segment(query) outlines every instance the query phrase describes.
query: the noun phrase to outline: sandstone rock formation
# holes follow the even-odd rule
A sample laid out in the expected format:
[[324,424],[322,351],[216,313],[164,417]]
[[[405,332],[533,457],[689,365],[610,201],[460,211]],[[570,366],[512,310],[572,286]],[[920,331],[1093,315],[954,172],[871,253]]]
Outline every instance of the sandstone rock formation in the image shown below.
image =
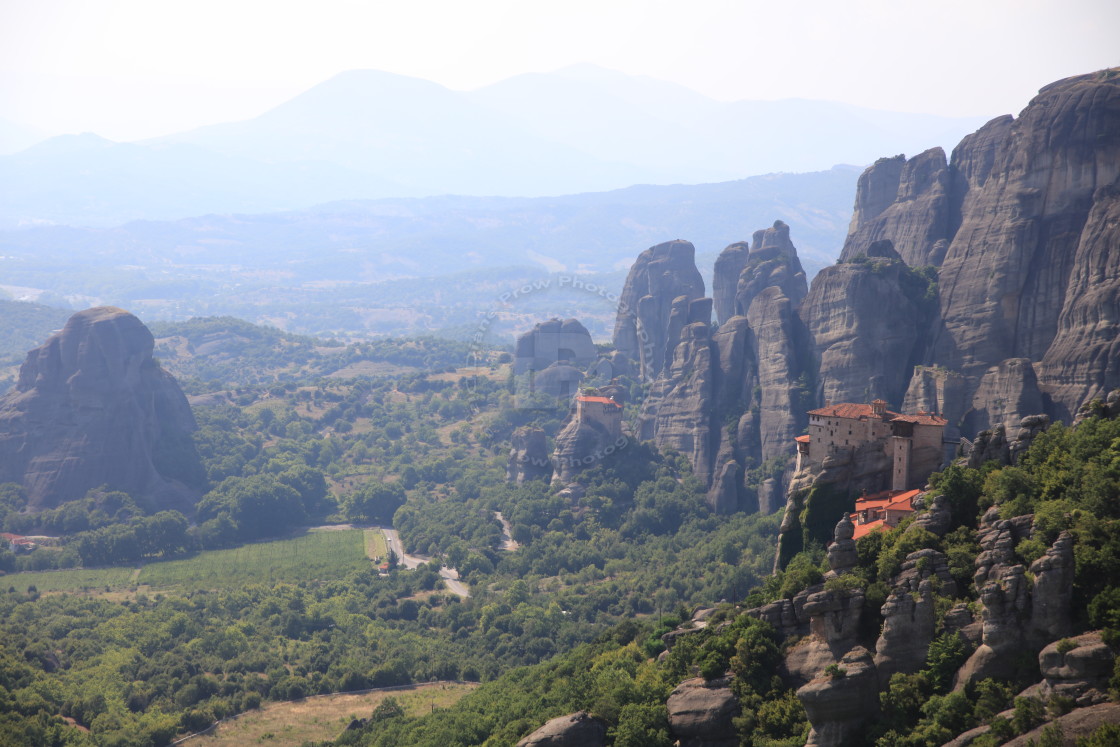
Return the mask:
[[587,329],[576,319],[552,319],[537,325],[517,338],[513,368],[516,395],[520,407],[544,407],[556,405],[565,407],[578,390],[587,370],[597,360],[597,351]]
[[628,446],[631,438],[621,431],[621,411],[605,397],[592,397],[596,400],[607,401],[609,407],[617,412],[614,418],[599,417],[595,413],[603,410],[602,403],[591,403],[591,407],[585,410],[580,403],[585,397],[579,396],[555,441],[555,446],[552,457],[553,483],[562,484],[573,482],[580,472],[615,456]]
[[514,430],[511,439],[511,447],[507,464],[507,479],[518,485],[530,480],[551,480],[552,466],[547,448],[546,435],[541,428],[526,426]]
[[673,735],[678,738],[681,747],[735,747],[739,743],[732,720],[739,712],[738,700],[731,691],[729,679],[719,679],[708,682],[700,678],[695,678],[683,682],[674,689],[668,698],[667,705],[670,729]]
[[517,747],[603,747],[606,743],[606,724],[583,710],[574,714],[562,716],[552,719],[517,743]]
[[874,660],[879,679],[880,687],[886,688],[892,675],[899,672],[908,673],[917,671],[924,666],[929,645],[936,633],[936,618],[932,584],[928,579],[918,583],[916,593],[907,585],[897,585],[881,609],[884,620],[882,631],[876,645]]
[[871,655],[865,648],[857,646],[844,655],[837,664],[836,674],[825,673],[798,689],[797,696],[803,705],[812,728],[806,747],[839,747],[850,743],[851,738],[859,732],[861,726],[878,711],[877,680],[875,668]]
[[736,242],[726,247],[717,258],[713,271],[712,293],[717,324],[722,325],[736,314],[735,302],[740,275],[746,265],[750,249],[750,242]]
[[[992,457],[1011,464],[1013,445],[1026,418],[1038,414],[1067,421],[1082,403],[1120,385],[1120,316],[1115,313],[1120,286],[1120,254],[1114,251],[1120,209],[1120,69],[1062,80],[1043,88],[1018,119],[1000,116],[960,142],[948,162],[939,148],[908,159],[898,156],[877,161],[859,179],[852,222],[839,264],[820,271],[799,310],[811,337],[816,403],[884,399],[907,410],[941,413],[948,418],[947,442],[979,437],[970,465]],[[817,478],[847,480],[863,465],[833,465],[842,471]]]
[[867,248],[879,240],[890,239],[903,260],[911,267],[940,265],[952,234],[950,194],[952,175],[943,150],[937,146],[907,161],[903,155],[880,159],[862,174],[857,185],[857,200],[841,260],[850,261],[860,254],[867,254]]
[[88,490],[103,485],[126,492],[154,509],[171,508],[190,513],[205,477],[189,434],[197,427],[187,401],[174,379],[152,358],[153,336],[134,315],[114,307],[98,307],[74,314],[62,330],[27,355],[14,390],[0,398],[0,482],[18,482],[26,487],[32,510],[50,509],[66,501],[83,497]]
[[760,292],[769,287],[777,287],[796,309],[807,293],[806,277],[795,248],[790,239],[790,227],[780,220],[767,229],[757,231],[753,234],[751,246],[745,262],[739,272],[735,290],[734,315],[747,316],[754,300]]
[[514,375],[521,375],[531,370],[539,372],[558,362],[565,362],[577,367],[585,368],[597,358],[597,352],[589,332],[577,319],[554,319],[536,324],[533,328],[516,339],[514,362]]
[[812,339],[813,360],[817,371],[816,400],[820,402],[846,402],[865,403],[879,398],[891,403],[900,403],[908,389],[913,367],[922,361],[927,328],[935,313],[927,279],[907,266],[886,240],[867,248],[875,256],[826,267],[816,277],[799,313]]
[[836,663],[855,647],[858,641],[865,597],[862,589],[827,590],[820,586],[809,589],[800,613],[808,618],[808,635],[788,652],[781,673],[786,682],[794,686],[799,686],[819,676],[821,672],[831,665]]
[[[675,303],[678,310],[689,302],[705,296],[703,280],[695,265],[695,248],[688,241],[676,240],[652,247],[641,254],[631,269],[620,297],[613,340],[615,349],[637,364],[638,374],[642,380],[653,381],[666,367],[679,340],[670,333],[670,322]],[[684,326],[678,314],[678,330]],[[684,302],[676,301],[683,296]]]
[[1062,533],[1044,555],[1032,564],[1033,586],[1026,577],[1026,569],[1015,561],[1014,548],[1022,538],[1030,537],[1032,516],[1023,516],[1001,521],[994,506],[984,515],[979,539],[982,551],[977,557],[974,582],[980,591],[983,624],[982,643],[957,673],[956,682],[958,687],[967,682],[995,676],[1008,676],[1013,672],[1017,655],[1025,652],[1036,652],[1055,638],[1067,634],[1071,628],[1070,607],[1073,565],[1072,537],[1066,532]]
[[1099,630],[1067,639],[1056,640],[1045,647],[1039,654],[1039,663],[1043,678],[1037,694],[1043,699],[1059,696],[1073,699],[1080,708],[1108,701],[1108,683],[1113,673],[1116,656],[1110,647],[1103,642]]
[[855,528],[849,514],[845,513],[837,524],[834,533],[834,541],[828,546],[827,557],[830,568],[826,578],[841,575],[849,572],[857,566],[858,558],[856,544],[853,539]]
[[[804,424],[804,333],[795,308],[806,293],[805,275],[789,237],[789,227],[778,220],[771,228],[756,232],[749,251],[744,244],[733,244],[722,254],[715,284],[719,300],[695,297],[689,289],[704,287],[689,280],[693,276],[692,247],[681,242],[661,245],[643,253],[631,271],[621,302],[615,340],[619,349],[633,356],[639,329],[655,331],[644,335],[645,350],[639,352],[642,376],[653,376],[649,395],[643,405],[639,435],[665,449],[674,449],[689,457],[695,474],[709,486],[709,504],[719,512],[758,508],[757,494],[743,483],[748,470],[771,458],[786,456],[791,439]],[[770,484],[763,509],[776,509],[780,485]],[[710,321],[714,302],[721,322],[714,334]],[[637,302],[640,311],[632,319],[623,312]],[[664,358],[657,358],[656,351],[664,349]],[[648,288],[651,294],[637,298]]]
[[1100,397],[1120,382],[1120,319],[1113,312],[1119,291],[1120,259],[1115,251],[1115,227],[1120,208],[1120,71],[1109,70],[1062,80],[1044,87],[1017,119],[1000,116],[960,142],[948,163],[937,148],[907,160],[901,157],[877,161],[860,179],[853,220],[841,259],[848,262],[865,253],[874,241],[890,239],[908,266],[938,266],[938,314],[930,326],[922,363],[939,364],[966,377],[968,405],[989,419],[975,429],[1000,423],[993,409],[998,399],[1027,401],[1004,412],[1007,422],[1038,411],[1067,421],[1085,399]]

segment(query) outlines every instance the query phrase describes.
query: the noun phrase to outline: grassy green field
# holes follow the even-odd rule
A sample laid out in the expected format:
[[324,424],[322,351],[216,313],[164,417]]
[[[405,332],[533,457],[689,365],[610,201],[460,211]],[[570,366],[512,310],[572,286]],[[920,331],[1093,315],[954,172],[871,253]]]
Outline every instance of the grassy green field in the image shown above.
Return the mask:
[[154,590],[172,587],[183,589],[209,589],[255,583],[295,582],[338,578],[354,570],[369,568],[363,531],[358,528],[334,531],[312,532],[293,539],[251,544],[232,549],[203,552],[192,558],[149,564],[141,571],[138,583],[149,586]]
[[126,567],[16,573],[0,577],[2,588],[14,587],[18,591],[25,591],[32,585],[40,592],[76,592],[87,591],[97,593],[130,591],[142,586],[154,591],[174,589],[213,589],[255,583],[295,582],[339,578],[353,570],[370,568],[369,552],[384,552],[384,541],[378,530],[374,538],[359,528],[326,531],[312,531],[296,538],[251,544],[228,550],[206,551],[190,558],[148,564],[141,569]]

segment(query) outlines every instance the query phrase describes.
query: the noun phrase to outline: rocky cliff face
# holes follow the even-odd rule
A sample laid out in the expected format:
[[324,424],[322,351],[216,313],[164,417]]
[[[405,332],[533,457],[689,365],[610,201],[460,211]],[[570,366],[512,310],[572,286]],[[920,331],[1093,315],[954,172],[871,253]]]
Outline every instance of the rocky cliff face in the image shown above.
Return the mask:
[[[747,509],[777,510],[780,487],[770,486],[763,501],[743,483],[748,470],[771,458],[785,455],[794,435],[805,425],[803,381],[806,336],[795,310],[807,291],[804,273],[784,222],[755,233],[748,251],[742,242],[726,248],[717,263],[721,273],[714,281],[717,299],[699,299],[681,294],[669,304],[665,335],[666,364],[657,374],[643,408],[640,437],[653,440],[660,448],[673,448],[689,457],[695,473],[710,487],[709,502],[719,512]],[[645,287],[656,247],[642,255],[631,272],[622,304],[637,285]],[[620,311],[616,342],[628,339],[628,328]],[[714,332],[709,321],[713,304],[722,323]],[[690,277],[693,273],[677,265],[670,277]],[[653,310],[664,302],[640,301]],[[661,345],[659,338],[649,337],[654,349]]]
[[[915,156],[880,159],[860,178],[850,230],[838,264],[820,271],[810,290],[783,222],[725,249],[716,262],[712,301],[720,329],[706,337],[689,326],[703,322],[694,305],[703,293],[688,242],[669,242],[643,252],[626,282],[614,342],[654,387],[641,435],[687,453],[710,487],[710,502],[722,510],[755,506],[742,477],[767,459],[793,456],[792,438],[802,431],[805,410],[829,402],[885,400],[894,408],[945,414],[950,442],[988,430],[1017,428],[1024,418],[1038,414],[1069,421],[1081,404],[1120,385],[1120,253],[1114,251],[1120,224],[1120,68],[1060,81],[1043,88],[1018,117],[1000,116],[960,142],[949,160],[938,147]],[[866,464],[836,465],[835,474],[854,486]],[[676,350],[686,326],[688,343]]]
[[[671,361],[680,331],[687,323],[688,302],[705,296],[704,283],[695,265],[695,248],[688,241],[676,240],[652,247],[641,254],[631,269],[620,297],[613,340],[615,348],[634,364],[642,380],[654,381]],[[676,335],[670,331],[671,323],[676,329]]]
[[532,480],[550,480],[552,475],[552,466],[547,448],[547,441],[545,431],[538,427],[525,426],[514,430],[511,439],[511,448],[507,463],[507,478],[511,483],[520,484]]
[[894,403],[901,402],[908,389],[913,367],[921,361],[926,330],[932,319],[933,301],[927,278],[910,269],[887,239],[871,244],[859,260],[826,267],[817,276],[801,310],[801,316],[812,340],[813,361],[817,372],[816,401],[821,402],[868,402],[879,398]]
[[899,157],[878,162],[861,177],[852,226],[841,259],[853,261],[877,240],[890,239],[908,266],[938,266],[938,318],[933,321],[923,362],[941,365],[966,377],[965,409],[977,410],[982,427],[992,426],[993,404],[1002,399],[1029,400],[1027,408],[999,413],[1006,423],[1040,410],[1034,404],[1043,403],[1049,415],[1067,420],[1087,398],[1101,396],[1117,384],[1119,319],[1114,311],[1120,286],[1115,248],[1120,202],[1120,70],[1110,70],[1059,81],[1043,88],[1017,119],[1001,116],[958,144],[948,164],[936,148],[907,161]]
[[911,267],[940,266],[952,234],[952,175],[942,148],[933,148],[909,160],[902,156],[881,159],[866,170],[857,183],[857,197],[849,232],[841,257],[841,261],[851,261],[868,250],[875,242],[886,239],[891,241],[902,259]]
[[190,436],[197,425],[179,385],[152,359],[153,336],[138,318],[118,308],[100,307],[74,314],[61,331],[27,355],[14,390],[0,399],[0,482],[17,482],[26,486],[32,510],[50,509],[66,501],[83,497],[88,490],[105,484],[157,507],[190,511],[204,476]]

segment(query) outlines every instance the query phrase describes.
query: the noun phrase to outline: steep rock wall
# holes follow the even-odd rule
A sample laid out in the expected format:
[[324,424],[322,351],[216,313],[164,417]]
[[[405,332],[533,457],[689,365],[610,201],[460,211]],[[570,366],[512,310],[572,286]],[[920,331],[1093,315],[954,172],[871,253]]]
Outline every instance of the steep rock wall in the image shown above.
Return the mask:
[[173,378],[152,357],[154,341],[148,329],[132,314],[114,307],[98,307],[73,314],[63,329],[27,355],[14,390],[0,398],[0,482],[15,482],[26,486],[32,510],[53,508],[66,501],[83,497],[88,490],[105,485],[152,503],[153,508],[171,508],[190,512],[204,477],[190,434],[197,426],[185,397]]

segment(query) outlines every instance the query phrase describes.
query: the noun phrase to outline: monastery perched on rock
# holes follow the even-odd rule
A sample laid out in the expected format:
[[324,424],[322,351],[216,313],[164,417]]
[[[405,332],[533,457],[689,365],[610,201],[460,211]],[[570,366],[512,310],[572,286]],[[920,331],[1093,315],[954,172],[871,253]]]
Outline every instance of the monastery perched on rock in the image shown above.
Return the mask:
[[940,468],[943,460],[943,436],[947,420],[937,415],[921,412],[911,415],[896,413],[887,409],[887,402],[879,399],[869,404],[842,403],[809,411],[809,434],[797,437],[797,470],[824,464],[826,459],[854,454],[857,450],[880,445],[891,464],[890,488],[896,492],[923,486],[931,473]]

